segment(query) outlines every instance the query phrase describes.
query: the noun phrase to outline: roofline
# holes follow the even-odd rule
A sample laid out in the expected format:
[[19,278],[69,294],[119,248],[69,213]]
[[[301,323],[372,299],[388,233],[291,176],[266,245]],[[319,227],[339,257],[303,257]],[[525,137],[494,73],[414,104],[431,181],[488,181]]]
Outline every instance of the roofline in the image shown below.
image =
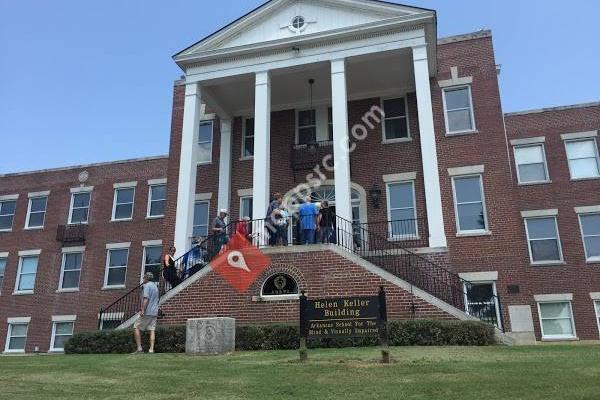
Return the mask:
[[492,37],[492,31],[488,29],[481,29],[481,30],[473,32],[440,38],[438,40],[438,45],[442,45],[470,40],[479,39],[481,38]]
[[596,102],[581,103],[572,105],[561,106],[545,108],[535,109],[520,111],[505,113],[505,117],[519,116],[521,115],[536,114],[540,113],[561,111],[568,110],[584,108],[595,107],[600,107],[600,101]]
[[[191,48],[223,31],[250,15],[264,7],[275,0],[268,0],[266,1],[250,11],[231,22],[225,25],[216,31],[209,34],[192,44],[172,55],[172,59],[175,60],[177,56]],[[397,3],[389,1],[381,0],[362,0],[367,1],[394,6],[399,6],[408,7],[425,11],[433,12],[436,16],[437,14],[436,10]]]
[[164,159],[168,159],[169,155],[161,155],[159,156],[153,156],[130,159],[112,161],[95,163],[54,168],[37,170],[20,172],[14,173],[0,174],[0,178],[12,177],[19,176],[28,175],[51,172],[55,172],[73,170],[85,168],[97,167],[104,166],[138,162],[159,160]]

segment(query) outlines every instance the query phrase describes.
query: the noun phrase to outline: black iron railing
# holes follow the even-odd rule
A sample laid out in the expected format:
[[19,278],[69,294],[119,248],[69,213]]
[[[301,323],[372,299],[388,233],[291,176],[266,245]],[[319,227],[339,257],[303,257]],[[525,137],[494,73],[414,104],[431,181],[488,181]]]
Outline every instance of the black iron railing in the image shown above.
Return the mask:
[[357,235],[359,235],[358,241],[365,244],[370,248],[381,249],[391,249],[398,248],[399,245],[404,248],[428,247],[428,236],[426,219],[408,219],[406,220],[400,220],[377,222],[362,223],[355,229]]

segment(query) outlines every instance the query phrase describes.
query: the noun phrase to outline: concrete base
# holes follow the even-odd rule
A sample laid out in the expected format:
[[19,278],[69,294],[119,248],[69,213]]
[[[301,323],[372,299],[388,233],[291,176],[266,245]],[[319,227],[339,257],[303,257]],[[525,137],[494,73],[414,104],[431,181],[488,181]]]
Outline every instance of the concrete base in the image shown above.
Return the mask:
[[231,318],[202,318],[198,319],[187,319],[186,335],[186,353],[202,355],[213,355],[230,353],[235,351],[235,319]]
[[518,346],[523,345],[536,345],[536,338],[534,332],[506,332],[505,334],[513,340],[513,344]]

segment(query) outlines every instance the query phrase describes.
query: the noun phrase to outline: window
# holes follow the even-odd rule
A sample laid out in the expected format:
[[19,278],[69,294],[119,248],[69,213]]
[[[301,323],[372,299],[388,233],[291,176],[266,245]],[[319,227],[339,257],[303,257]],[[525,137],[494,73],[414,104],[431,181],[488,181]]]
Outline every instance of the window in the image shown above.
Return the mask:
[[67,252],[63,253],[62,260],[60,280],[59,290],[64,291],[75,291],[79,289],[80,278],[82,265],[83,252]]
[[74,321],[54,321],[53,326],[51,342],[50,351],[64,351],[64,346],[67,341],[72,337],[73,333],[74,325]]
[[42,228],[44,225],[48,196],[41,196],[39,197],[33,197],[29,199],[28,210],[27,214],[25,227],[28,229]]
[[107,257],[107,264],[105,276],[105,282],[104,284],[105,288],[125,288],[129,248],[114,248],[108,250]]
[[159,281],[162,267],[161,262],[162,246],[159,245],[155,246],[144,246],[144,263],[142,272],[142,276],[147,272],[151,272],[154,276],[154,281],[157,282]]
[[100,322],[100,330],[114,330],[120,326],[125,320],[125,316],[124,312],[104,312],[98,315]]
[[564,301],[562,302],[542,302],[538,303],[538,307],[542,334],[542,339],[562,339],[575,338],[574,320],[572,316],[571,301]]
[[149,194],[148,217],[153,218],[164,217],[165,213],[166,193],[166,184],[160,184],[158,185],[149,185]]
[[549,179],[546,162],[544,147],[541,143],[536,145],[515,147],[514,150],[515,159],[517,167],[517,174],[519,183],[526,183],[547,182]]
[[13,221],[15,213],[16,205],[16,200],[5,200],[0,202],[0,231],[8,231],[12,230]]
[[199,201],[195,203],[194,210],[193,237],[208,237],[209,213],[209,201]]
[[457,133],[470,132],[475,130],[475,125],[473,109],[472,105],[471,88],[470,86],[462,86],[453,88],[443,89],[443,99],[445,115],[446,129],[447,134],[453,134]]
[[243,134],[242,147],[242,158],[249,158],[254,156],[254,131],[255,127],[254,118],[248,118],[244,120]]
[[598,151],[595,139],[586,139],[582,140],[566,141],[565,143],[571,179],[578,179],[595,178],[600,177],[600,172],[598,162]]
[[284,296],[297,297],[299,292],[298,289],[298,285],[295,279],[287,274],[281,273],[276,274],[272,275],[266,279],[262,287],[261,293],[261,297],[278,296]]
[[406,98],[397,98],[393,99],[384,100],[383,104],[385,113],[384,128],[384,140],[405,139],[409,137]]
[[5,352],[9,353],[12,352],[24,352],[25,348],[28,330],[28,323],[9,323],[8,327],[7,338],[5,349]]
[[252,221],[253,215],[253,197],[251,196],[247,196],[245,197],[241,197],[240,200],[240,218],[249,217]]
[[7,259],[5,258],[0,258],[0,293],[1,295],[3,285],[5,272]]
[[417,229],[414,186],[414,182],[403,182],[401,183],[393,183],[387,184],[388,212],[388,217],[389,225],[388,230],[390,238],[415,237],[417,234]]
[[499,323],[500,321],[495,282],[465,282],[465,301],[467,314],[474,316],[484,321],[500,327]]
[[33,256],[20,256],[19,263],[15,293],[33,293],[34,290],[38,264],[38,256],[37,255]]
[[562,253],[560,241],[558,233],[556,217],[551,217],[529,218],[525,219],[526,230],[529,244],[530,258],[532,263],[550,263],[562,261]]
[[71,201],[71,209],[69,219],[69,224],[86,224],[88,223],[91,193],[87,192],[82,193],[73,193]]
[[471,176],[457,177],[453,178],[453,183],[455,206],[455,210],[457,222],[457,229],[459,233],[470,233],[485,232],[488,230],[483,190],[482,175]]
[[133,216],[133,212],[135,192],[135,187],[129,187],[127,188],[121,188],[115,189],[114,199],[113,214],[112,220],[114,221],[131,220]]
[[595,300],[594,303],[595,310],[598,327],[598,328],[600,332],[600,300]]
[[600,261],[600,214],[580,214],[579,217],[586,258],[587,261]]
[[308,110],[298,111],[298,144],[302,145],[306,144],[315,143],[316,141],[317,126],[316,125],[316,110]]
[[198,161],[200,163],[208,163],[212,162],[213,131],[213,121],[201,121],[199,128],[199,137],[198,146],[199,144]]
[[333,126],[333,122],[332,107],[328,107],[328,139],[329,141],[333,141],[334,139]]

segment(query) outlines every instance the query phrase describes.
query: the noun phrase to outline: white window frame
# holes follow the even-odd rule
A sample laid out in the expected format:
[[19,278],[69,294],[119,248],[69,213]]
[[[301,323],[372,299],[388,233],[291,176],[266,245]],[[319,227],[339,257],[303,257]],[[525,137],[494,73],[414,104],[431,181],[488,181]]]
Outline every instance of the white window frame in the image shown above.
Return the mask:
[[596,319],[599,335],[600,333],[600,298],[592,298],[592,299],[594,306]]
[[306,108],[296,109],[295,133],[295,146],[306,146],[306,144],[300,144],[299,141],[300,119],[300,112],[313,111],[315,116],[314,125],[308,125],[301,127],[304,128],[315,127],[315,141],[318,142],[319,140],[319,130],[318,111],[318,107],[314,106],[313,108]]
[[[147,264],[146,263],[146,254],[147,248],[152,247],[158,247],[162,248],[163,244],[162,240],[154,240],[152,241],[146,241],[142,243],[143,248],[143,252],[142,257],[141,266],[140,283],[143,283],[143,278],[146,271],[145,269]],[[161,264],[162,262],[162,249],[161,251]],[[162,265],[161,267],[161,272],[162,270]],[[157,278],[161,278],[159,277],[154,277]]]
[[[245,147],[245,143],[247,138],[246,133],[246,129],[248,124],[248,120],[250,119],[254,120],[254,116],[243,116],[245,117],[241,117],[242,121],[242,130],[241,151],[241,155],[240,159],[241,161],[246,160],[251,160],[255,157],[253,156],[246,156],[245,153],[246,148]],[[253,137],[252,135],[253,139],[254,141],[254,135]]]
[[[113,199],[112,215],[111,222],[118,222],[129,221],[133,220],[135,205],[136,186],[132,184],[132,185],[123,186],[115,185]],[[116,218],[116,209],[118,205],[128,205],[131,204],[131,213],[130,217],[124,218]],[[117,203],[118,192],[122,190],[133,190],[133,197],[131,202],[123,203]]]
[[[537,301],[537,306],[538,316],[540,327],[540,331],[542,335],[542,340],[562,340],[577,339],[576,327],[575,324],[572,306],[572,300],[550,300],[546,301]],[[572,330],[573,330],[572,335],[544,335],[543,320],[552,319],[552,318],[542,318],[540,304],[548,304],[548,303],[552,304],[557,303],[568,303],[569,305],[571,322]],[[562,319],[564,318],[553,318],[555,319]]]
[[[489,226],[489,222],[487,212],[486,199],[483,181],[483,173],[472,173],[474,174],[457,175],[451,176],[452,184],[453,202],[454,206],[456,230],[458,236],[465,235],[465,236],[474,235],[485,235],[490,233]],[[469,178],[473,177],[478,177],[479,179],[481,199],[483,211],[484,223],[484,229],[465,230],[461,230],[459,217],[457,197],[455,181],[456,179]],[[463,204],[474,204],[475,202],[469,203],[460,203]]]
[[[151,207],[153,202],[162,201],[164,201],[166,206],[167,189],[166,182],[163,183],[150,183],[148,186],[148,192],[147,213],[146,218],[149,219],[155,219],[164,218],[165,214],[164,213],[159,215],[151,215]],[[152,200],[152,196],[154,188],[160,186],[164,186],[165,188],[165,198],[163,199],[158,199]]]
[[[206,203],[207,205],[207,219],[206,223],[207,229],[207,236],[210,235],[210,227],[211,229],[210,222],[210,201],[209,199],[203,200],[196,199],[194,203],[194,211],[195,209],[195,205],[199,203]],[[192,231],[191,233],[193,239],[194,235],[194,231],[196,226],[203,226],[201,225],[196,225],[192,224]],[[195,215],[193,215],[192,218],[195,219]]]
[[[80,290],[81,274],[83,266],[84,259],[85,253],[85,247],[80,247],[76,248],[63,248],[62,252],[61,263],[61,269],[59,279],[58,289],[57,292],[61,292],[65,293],[72,292],[77,292]],[[81,264],[79,267],[79,280],[77,288],[63,288],[63,281],[65,269],[66,256],[70,254],[81,254]],[[74,271],[73,269],[69,271]]]
[[[544,216],[529,216],[523,218],[526,232],[526,237],[528,246],[530,261],[531,265],[543,265],[564,264],[564,256],[563,254],[557,217],[557,215],[546,215]],[[527,220],[532,219],[549,219],[550,218],[554,219],[557,236],[556,238],[560,256],[560,260],[542,261],[534,261],[533,256]],[[540,239],[533,239],[534,241],[555,239],[553,238],[544,238]]]
[[[532,185],[536,184],[549,183],[551,182],[548,169],[547,160],[544,143],[531,143],[533,144],[519,145],[513,145],[513,152],[515,163],[518,181],[519,185]],[[521,178],[519,169],[519,165],[517,157],[517,149],[528,148],[529,147],[541,147],[542,151],[543,160],[545,175],[545,180],[529,181],[524,182]],[[521,164],[524,165],[530,165],[528,164]]]
[[[25,349],[26,349],[29,330],[29,325],[31,321],[31,317],[26,317],[22,318],[9,318],[8,321],[7,334],[5,342],[5,346],[4,353],[9,354],[21,354],[25,353]],[[23,349],[15,350],[9,350],[10,340],[12,337],[12,333],[13,325],[26,325],[26,331],[25,336],[17,336],[25,338],[25,344]]]
[[[564,139],[565,155],[567,159],[568,168],[569,168],[570,179],[573,181],[587,180],[600,179],[600,156],[597,141],[595,136],[588,136],[586,137],[577,138],[571,139]],[[596,161],[597,166],[599,174],[596,176],[587,177],[579,178],[573,178],[573,175],[570,163],[571,159],[569,159],[568,152],[568,144],[576,142],[583,142],[584,141],[591,141],[593,142]]]
[[[56,330],[56,325],[62,323],[68,323],[72,324],[72,329],[70,337],[72,337],[74,333],[75,324],[76,320],[76,316],[52,316],[52,329],[50,347],[50,352],[64,352],[64,348],[55,348]],[[60,335],[63,336],[68,336],[66,335]]]
[[[585,235],[583,229],[582,217],[594,215],[596,215],[600,216],[600,212],[591,212],[589,213],[578,213],[578,218],[583,247],[584,247],[584,253],[586,258],[586,262],[600,262],[600,256],[594,257],[590,257],[588,256],[588,252],[585,241],[586,236]],[[589,235],[586,237],[600,237],[600,235]]]
[[[380,100],[380,106],[384,113],[383,118],[381,122],[382,128],[382,144],[397,143],[412,141],[409,116],[408,101],[406,93],[401,95],[390,96],[382,97]],[[388,120],[394,120],[397,119],[405,119],[407,127],[407,138],[396,138],[388,139],[386,132],[386,126],[385,122]],[[405,117],[393,117],[387,118],[385,112],[385,100],[404,99],[405,105]]]
[[465,313],[469,314],[469,306],[467,285],[470,284],[476,285],[491,284],[492,286],[492,290],[494,297],[495,308],[496,312],[496,316],[498,323],[498,328],[502,330],[502,322],[499,305],[498,298],[496,280],[484,280],[482,281],[464,281],[463,284],[464,295]]
[[[89,224],[91,208],[92,194],[92,190],[82,190],[80,191],[76,191],[71,193],[71,198],[68,217],[68,225],[85,225]],[[89,200],[87,208],[87,218],[85,222],[80,222],[74,223],[72,220],[74,208],[74,197],[79,194],[89,194]],[[80,207],[77,209],[82,209],[85,207]]]
[[7,252],[0,252],[0,261],[2,261],[2,259],[5,263],[5,268],[1,275],[0,276],[1,277],[0,282],[0,296],[2,293],[2,289],[4,284],[6,273],[6,267],[8,264],[8,259],[9,253]]
[[[464,84],[466,85],[461,85],[446,87],[442,88],[442,95],[444,115],[446,134],[448,136],[456,135],[473,133],[477,132],[476,124],[475,122],[474,107],[472,95],[472,84]],[[471,121],[472,128],[467,130],[455,131],[450,131],[449,127],[448,116],[448,111],[446,101],[446,92],[454,91],[455,90],[462,89],[467,87],[469,96]],[[451,111],[466,110],[466,108],[461,109],[449,110]]]
[[[131,243],[122,243],[120,244],[107,244],[106,249],[106,254],[105,271],[103,285],[103,290],[123,289],[126,288],[127,282],[127,277],[130,252]],[[125,280],[123,284],[117,285],[108,285],[107,282],[108,282],[109,270],[112,268],[122,268],[125,267]],[[123,265],[110,267],[110,253],[114,250],[127,250],[127,256],[126,265]]]
[[[240,219],[246,216],[242,214],[243,207],[243,204],[245,200],[253,200],[253,196],[251,195],[245,195],[238,198],[240,198],[239,215]],[[252,219],[252,217],[248,216],[249,217]]]
[[[413,240],[419,238],[419,229],[417,217],[417,206],[416,197],[415,180],[403,180],[401,181],[394,181],[386,182],[386,189],[387,211],[387,219],[390,224],[387,228],[388,232],[388,239],[393,240]],[[407,184],[410,183],[412,187],[412,193],[414,214],[413,218],[415,221],[415,235],[393,235],[393,230],[391,225],[392,219],[391,215],[392,209],[391,205],[390,186],[393,185],[403,184]],[[406,208],[394,208],[394,210],[399,209],[408,209]]]
[[2,208],[2,203],[9,202],[15,202],[15,209],[13,213],[14,214],[3,214],[3,216],[5,216],[12,215],[11,222],[11,226],[8,228],[4,229],[0,229],[0,232],[11,232],[14,225],[14,218],[16,214],[17,209],[18,195],[9,195],[5,196],[0,196],[0,211]]
[[[28,205],[25,224],[24,229],[27,230],[39,230],[44,228],[48,204],[49,192],[43,193],[33,193],[29,194],[28,199]],[[42,225],[37,226],[30,226],[30,217],[32,212],[31,209],[33,200],[41,199],[45,197],[46,201],[44,211],[37,211],[34,213],[38,214],[43,213]]]
[[[207,119],[205,120],[200,120],[198,124],[198,135],[196,138],[196,143],[198,146],[210,143],[210,149],[209,153],[210,155],[210,159],[205,161],[198,161],[197,164],[200,165],[204,165],[211,164],[213,161],[214,138],[214,120]],[[209,141],[200,141],[199,133],[200,131],[200,127],[204,125],[208,125],[209,123],[211,127],[210,133],[211,131],[211,136]]]
[[[19,252],[19,257],[18,266],[13,295],[29,295],[34,294],[36,279],[37,281],[37,270],[39,269],[39,265],[41,250],[32,250],[28,251],[23,251]],[[25,258],[29,258],[32,257],[37,257],[37,262],[36,269],[34,281],[34,289],[28,290],[19,290],[19,285],[21,280],[23,259]]]

